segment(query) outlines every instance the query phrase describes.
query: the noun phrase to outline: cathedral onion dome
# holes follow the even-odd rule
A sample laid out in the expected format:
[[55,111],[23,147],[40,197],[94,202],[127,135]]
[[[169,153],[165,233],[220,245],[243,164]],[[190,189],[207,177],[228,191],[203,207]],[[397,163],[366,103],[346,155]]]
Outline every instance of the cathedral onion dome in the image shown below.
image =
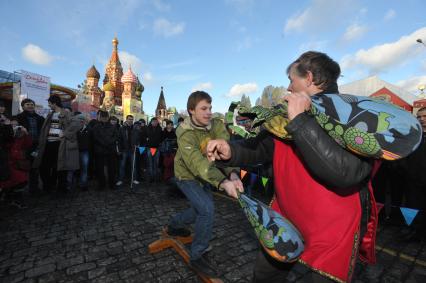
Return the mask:
[[141,93],[144,91],[144,86],[142,84],[138,84],[136,88],[136,92],[137,91]]
[[108,82],[108,83],[103,86],[103,91],[114,91],[114,88],[111,83]]
[[88,78],[94,78],[98,79],[100,78],[100,74],[99,73],[93,64],[90,69],[87,71],[86,76]]
[[123,83],[135,83],[137,82],[137,78],[135,74],[132,71],[130,67],[127,72],[122,76],[121,81]]
[[141,93],[144,91],[144,87],[142,83],[140,81],[138,77],[137,76],[136,91],[137,91]]

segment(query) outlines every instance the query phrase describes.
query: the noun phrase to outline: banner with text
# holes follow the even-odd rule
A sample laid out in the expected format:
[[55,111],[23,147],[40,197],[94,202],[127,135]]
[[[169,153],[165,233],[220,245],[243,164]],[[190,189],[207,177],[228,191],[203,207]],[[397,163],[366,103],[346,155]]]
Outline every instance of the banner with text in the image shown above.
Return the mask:
[[47,100],[50,95],[50,78],[48,77],[26,71],[22,70],[21,73],[21,89],[20,93],[21,97],[29,98],[35,101],[36,105],[36,111],[39,113],[44,113],[48,109],[48,105]]

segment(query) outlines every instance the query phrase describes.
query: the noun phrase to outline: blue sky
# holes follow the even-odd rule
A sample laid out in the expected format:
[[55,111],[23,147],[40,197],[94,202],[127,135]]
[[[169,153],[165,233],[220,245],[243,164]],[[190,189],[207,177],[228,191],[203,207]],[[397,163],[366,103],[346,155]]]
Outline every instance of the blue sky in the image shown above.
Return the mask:
[[326,52],[341,64],[343,76],[339,83],[347,83],[374,75],[416,93],[419,84],[426,84],[426,46],[415,42],[418,37],[426,42],[426,0],[377,0],[301,0],[297,1],[271,0],[226,0],[206,1],[184,0],[177,1],[155,0],[140,0],[68,1],[60,0],[28,1],[2,0],[0,4],[2,12],[0,30],[0,68],[7,71],[26,70],[51,77],[51,82],[74,88],[85,79],[86,72],[94,62],[102,77],[112,49],[111,41],[116,34],[119,40],[120,59],[125,70],[130,63],[146,88],[142,96],[145,113],[154,113],[161,87],[164,86],[166,104],[181,110],[185,109],[187,97],[193,89],[204,89],[213,96],[213,111],[225,112],[232,100],[238,100],[243,93],[249,95],[253,104],[267,85],[288,86],[285,68],[304,51],[315,50]]

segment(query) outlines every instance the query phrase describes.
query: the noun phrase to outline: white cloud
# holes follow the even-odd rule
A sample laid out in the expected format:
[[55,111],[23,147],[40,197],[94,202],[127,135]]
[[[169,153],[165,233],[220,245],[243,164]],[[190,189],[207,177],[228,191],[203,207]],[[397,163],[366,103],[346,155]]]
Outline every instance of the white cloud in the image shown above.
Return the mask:
[[341,62],[342,69],[350,69],[360,67],[369,69],[369,73],[378,73],[387,70],[389,70],[393,67],[402,65],[407,62],[414,59],[419,54],[424,51],[424,46],[420,47],[418,43],[416,43],[416,39],[421,38],[426,38],[426,27],[418,30],[409,35],[403,36],[397,41],[374,46],[366,50],[362,49],[351,55],[346,55]]
[[253,9],[254,5],[254,0],[226,0],[226,3],[236,8],[236,10],[240,13],[251,13]]
[[396,14],[395,10],[391,9],[389,9],[386,13],[384,17],[384,20],[387,21],[393,19],[396,15]]
[[213,84],[210,82],[206,82],[198,84],[192,88],[191,92],[198,91],[207,91],[212,89],[213,88]]
[[235,30],[240,33],[245,33],[247,32],[247,28],[238,21],[236,20],[231,20],[230,23],[230,27],[234,30]]
[[256,83],[248,83],[244,84],[236,84],[233,86],[232,86],[230,90],[226,96],[231,97],[240,97],[244,94],[247,94],[245,95],[258,91],[258,87]]
[[360,25],[356,23],[351,25],[346,29],[346,30],[343,36],[343,41],[346,42],[350,42],[358,39],[362,37],[368,30],[367,26]]
[[129,67],[131,67],[134,73],[137,74],[141,72],[142,68],[142,62],[137,56],[132,54],[125,51],[119,51],[119,57],[122,64],[123,70],[125,73]]
[[359,14],[359,15],[363,16],[367,14],[368,10],[368,9],[364,7],[365,8],[360,9]]
[[142,21],[141,20],[138,24],[138,26],[140,30],[144,30],[148,28],[149,26],[149,25]]
[[28,44],[22,48],[22,56],[28,61],[34,64],[41,65],[48,65],[53,61],[54,57],[50,55],[47,51],[44,50],[40,47],[36,45],[30,43]]
[[320,51],[324,51],[328,43],[328,41],[325,40],[321,41],[313,41],[301,44],[299,48],[299,53],[303,53],[307,51],[313,50]]
[[341,22],[341,19],[344,18],[347,13],[354,10],[356,5],[353,0],[313,0],[312,5],[308,7],[304,10],[294,15],[288,19],[284,27],[284,33],[297,32],[315,32],[319,30],[326,30],[333,27],[335,23]]
[[143,74],[142,77],[142,83],[148,83],[148,84],[154,81],[154,78],[151,72],[147,72]]
[[304,27],[308,25],[308,23],[310,16],[311,12],[310,7],[303,12],[288,19],[285,25],[284,30],[285,33],[288,33],[292,31],[301,31],[305,28]]
[[237,43],[237,51],[240,51],[244,49],[249,49],[252,45],[252,41],[250,37],[247,37],[245,38],[241,41]]
[[168,37],[175,36],[180,34],[184,32],[185,27],[185,23],[184,22],[174,23],[171,22],[166,19],[162,18],[159,18],[154,21],[153,29],[155,34],[163,36],[167,38]]
[[413,93],[420,93],[419,88],[420,85],[426,86],[426,76],[418,76],[416,77],[412,77],[408,79],[399,81],[395,84],[397,85],[404,89]]
[[171,7],[169,4],[167,4],[160,0],[152,0],[152,3],[155,8],[159,11],[163,12],[170,11]]

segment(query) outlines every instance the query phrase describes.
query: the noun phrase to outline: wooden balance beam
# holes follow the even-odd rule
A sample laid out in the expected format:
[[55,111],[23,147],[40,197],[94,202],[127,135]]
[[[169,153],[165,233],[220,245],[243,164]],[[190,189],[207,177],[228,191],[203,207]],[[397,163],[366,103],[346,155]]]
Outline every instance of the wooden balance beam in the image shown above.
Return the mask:
[[[149,253],[153,254],[161,251],[165,249],[172,248],[182,257],[185,263],[189,265],[190,257],[188,252],[184,245],[191,243],[193,239],[192,236],[186,237],[172,237],[168,235],[166,228],[163,228],[160,239],[155,241],[149,245],[148,250],[149,248]],[[200,273],[193,269],[203,282],[208,283],[223,283],[223,281],[217,278],[211,278],[201,273]]]

